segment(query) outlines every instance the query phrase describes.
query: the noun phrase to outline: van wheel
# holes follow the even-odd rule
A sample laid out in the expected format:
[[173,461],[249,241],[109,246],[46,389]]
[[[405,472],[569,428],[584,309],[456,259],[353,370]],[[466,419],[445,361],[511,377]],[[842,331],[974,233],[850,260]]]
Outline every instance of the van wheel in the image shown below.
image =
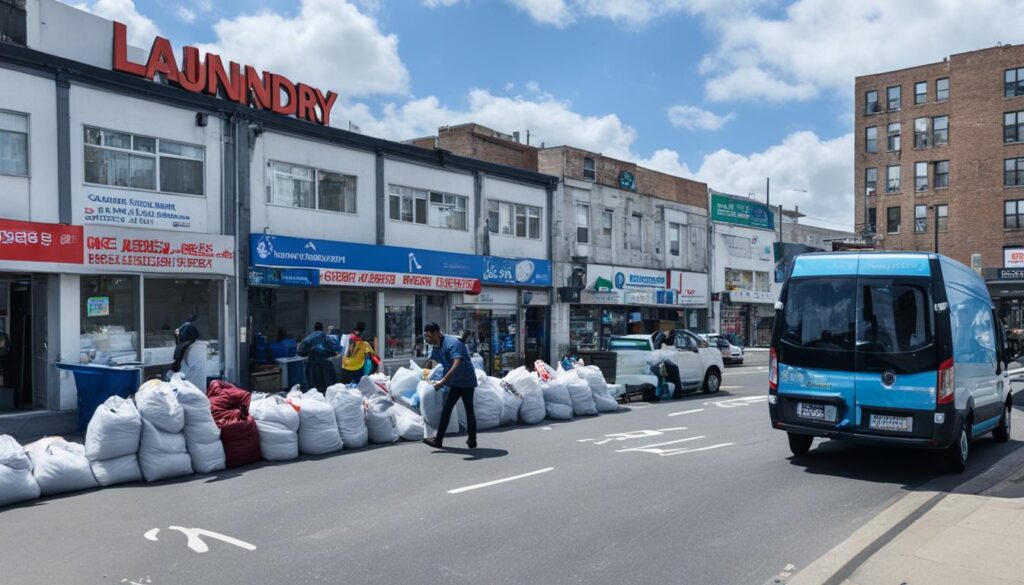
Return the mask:
[[993,431],[993,437],[998,442],[1007,442],[1010,438],[1011,433],[1012,411],[1012,403],[1009,398],[1005,405],[1003,415],[998,425]]
[[967,425],[967,420],[961,422],[960,428],[955,441],[947,449],[945,453],[945,459],[950,471],[954,473],[962,473],[966,468],[970,452],[970,436]]
[[793,433],[788,433],[789,448],[794,456],[801,456],[807,454],[813,442],[814,437],[810,435],[805,435]]
[[710,369],[706,374],[703,385],[703,392],[710,394],[715,393],[719,391],[721,384],[721,374],[715,369]]

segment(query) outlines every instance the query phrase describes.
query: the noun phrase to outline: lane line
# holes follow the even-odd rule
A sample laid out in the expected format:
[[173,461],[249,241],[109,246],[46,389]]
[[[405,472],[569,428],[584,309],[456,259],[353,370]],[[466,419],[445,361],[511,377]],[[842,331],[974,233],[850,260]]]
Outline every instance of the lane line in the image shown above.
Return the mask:
[[689,428],[687,427],[669,427],[671,428],[666,428],[656,429],[657,432],[666,432],[683,430],[687,430]]
[[767,374],[767,369],[764,370],[751,371],[735,372],[728,372],[723,377],[727,376],[738,375],[761,374]]
[[676,440],[648,445],[637,447],[618,450],[615,452],[625,452],[636,451],[674,444],[706,438],[702,435]]
[[553,467],[546,468],[519,475],[492,481],[463,487],[447,491],[448,494],[457,494],[473,490],[491,486],[516,480],[548,472],[553,470]]
[[680,450],[662,454],[664,456],[670,456],[688,453],[691,453],[710,450],[722,447],[731,446],[735,443],[723,443],[710,446],[698,448]]
[[696,413],[704,411],[703,407],[698,409],[695,409],[677,412],[667,414],[669,415],[667,416],[676,416],[688,414]]

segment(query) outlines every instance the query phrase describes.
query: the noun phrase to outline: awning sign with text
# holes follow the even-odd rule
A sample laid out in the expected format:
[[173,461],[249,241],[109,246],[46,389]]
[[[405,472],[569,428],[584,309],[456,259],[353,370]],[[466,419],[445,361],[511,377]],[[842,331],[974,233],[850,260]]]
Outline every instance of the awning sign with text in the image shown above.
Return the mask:
[[[467,283],[445,280],[452,279],[474,280],[486,284],[548,287],[552,283],[551,264],[548,260],[521,258],[506,258],[442,252],[418,249],[268,235],[252,234],[250,244],[251,265],[281,268],[312,268],[321,270],[320,279],[321,284],[415,288],[456,291],[472,290]],[[327,270],[339,272],[331,278],[355,280],[348,282],[328,281]],[[364,284],[360,279],[376,279],[381,282]],[[389,275],[397,275],[396,283],[391,286]]]
[[321,269],[319,279],[321,284],[326,285],[383,288],[407,288],[448,292],[457,292],[480,293],[480,281],[476,279],[429,275],[373,271]]
[[169,195],[93,187],[87,187],[81,209],[83,223],[110,225],[123,227],[183,231],[205,231],[206,227],[207,201],[202,197]]
[[0,260],[7,261],[43,262],[74,264],[82,264],[83,252],[83,231],[81,226],[75,226],[0,219]]
[[85,226],[86,251],[85,262],[87,266],[113,271],[181,273],[201,273],[225,275],[233,275],[235,255],[232,236],[190,233],[168,232],[99,226]]

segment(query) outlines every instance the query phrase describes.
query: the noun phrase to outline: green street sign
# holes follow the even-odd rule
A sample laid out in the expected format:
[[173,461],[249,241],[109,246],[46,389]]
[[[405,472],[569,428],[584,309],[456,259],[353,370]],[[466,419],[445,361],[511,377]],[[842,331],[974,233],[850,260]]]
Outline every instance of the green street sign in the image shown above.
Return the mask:
[[721,194],[711,193],[711,220],[717,222],[728,223],[765,230],[774,230],[774,215],[768,206],[752,201],[735,198]]

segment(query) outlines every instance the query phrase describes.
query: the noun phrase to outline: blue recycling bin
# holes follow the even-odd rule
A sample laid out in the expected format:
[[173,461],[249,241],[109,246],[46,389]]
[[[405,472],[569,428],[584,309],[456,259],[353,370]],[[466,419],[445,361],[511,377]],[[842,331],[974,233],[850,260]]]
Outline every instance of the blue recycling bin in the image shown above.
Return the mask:
[[73,373],[77,390],[78,416],[78,432],[84,432],[96,409],[108,398],[115,395],[125,398],[136,392],[141,383],[141,369],[137,366],[128,366],[116,367],[88,364],[57,363],[56,368]]

